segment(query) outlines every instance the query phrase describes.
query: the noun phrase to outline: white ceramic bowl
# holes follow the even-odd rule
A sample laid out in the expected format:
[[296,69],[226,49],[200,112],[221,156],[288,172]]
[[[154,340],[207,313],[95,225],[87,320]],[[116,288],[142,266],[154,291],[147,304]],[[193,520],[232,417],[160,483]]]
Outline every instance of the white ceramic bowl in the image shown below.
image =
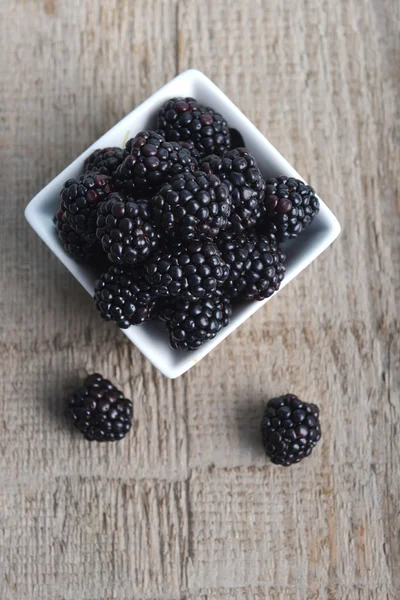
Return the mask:
[[[265,178],[283,175],[301,178],[298,174],[247,118],[241,112],[204,74],[196,70],[187,70],[172,80],[135,109],[93,144],[32,199],[25,211],[26,220],[53,252],[89,293],[93,295],[96,276],[90,268],[77,263],[65,253],[57,237],[52,220],[59,202],[59,193],[65,180],[79,175],[86,157],[97,147],[123,146],[127,139],[142,130],[153,127],[156,112],[163,102],[172,97],[181,96],[192,97],[222,113],[232,127],[238,129],[243,135],[246,145],[255,157]],[[127,336],[154,365],[158,369],[169,378],[176,378],[192,367],[256,311],[260,309],[269,299],[261,302],[255,301],[244,303],[235,309],[231,323],[212,340],[204,344],[199,350],[192,352],[175,351],[169,347],[167,330],[163,324],[154,322],[123,330]],[[335,217],[321,200],[320,212],[311,225],[297,238],[285,243],[284,250],[287,255],[287,270],[281,288],[287,284],[329,246],[340,233],[340,225]]]

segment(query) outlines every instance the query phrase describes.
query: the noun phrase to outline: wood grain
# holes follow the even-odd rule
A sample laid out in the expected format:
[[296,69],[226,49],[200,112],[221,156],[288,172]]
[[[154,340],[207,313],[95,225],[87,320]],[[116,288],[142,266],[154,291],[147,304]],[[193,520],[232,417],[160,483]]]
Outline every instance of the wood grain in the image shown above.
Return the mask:
[[[73,0],[12,0],[0,2],[0,257],[0,594],[1,600],[395,600],[400,597],[400,453],[399,228],[399,113],[400,5],[393,0],[318,1],[109,0],[101,3]],[[90,299],[23,221],[23,209],[29,199],[69,162],[126,113],[179,72],[193,66],[209,75],[318,191],[338,217],[344,229],[338,241],[308,269],[184,377],[172,382],[161,377],[119,331],[98,320]],[[110,447],[87,445],[63,420],[65,396],[87,371],[96,370],[115,380],[134,401],[134,432],[125,442]],[[266,399],[289,390],[320,405],[324,438],[305,464],[285,471],[266,462],[257,430]]]

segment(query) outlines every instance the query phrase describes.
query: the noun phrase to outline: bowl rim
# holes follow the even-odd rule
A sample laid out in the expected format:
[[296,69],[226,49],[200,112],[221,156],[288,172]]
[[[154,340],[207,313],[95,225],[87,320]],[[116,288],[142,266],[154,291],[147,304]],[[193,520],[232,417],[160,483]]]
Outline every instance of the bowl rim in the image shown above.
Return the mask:
[[[91,145],[35,195],[25,209],[25,217],[29,224],[50,249],[89,293],[93,295],[93,274],[90,278],[90,269],[74,261],[64,250],[54,234],[54,226],[48,227],[48,211],[43,207],[54,199],[54,188],[60,189],[72,170],[80,170],[84,160],[95,148],[108,146],[105,140],[121,129],[127,127],[134,116],[138,119],[145,118],[157,102],[161,103],[165,97],[172,97],[177,94],[168,95],[170,90],[182,84],[182,96],[186,96],[185,87],[196,87],[200,90],[208,90],[217,102],[224,105],[224,115],[228,112],[234,116],[235,123],[240,122],[240,131],[246,140],[250,136],[252,141],[248,146],[253,154],[253,147],[269,156],[268,161],[276,161],[287,175],[304,180],[278,151],[240,110],[206,75],[195,69],[190,69],[181,73],[163,86],[131,111]],[[319,235],[318,243],[311,243],[311,247],[285,277],[279,290],[270,297],[262,301],[251,301],[237,311],[235,317],[227,327],[218,333],[216,337],[194,352],[174,351],[174,364],[167,364],[146,337],[140,334],[148,324],[137,327],[133,326],[123,332],[151,362],[159,371],[169,378],[173,379],[183,374],[200,361],[231,333],[282,289],[332,243],[339,234],[341,229],[338,219],[320,198],[320,214],[324,219],[324,232]],[[168,345],[167,335],[164,340]]]

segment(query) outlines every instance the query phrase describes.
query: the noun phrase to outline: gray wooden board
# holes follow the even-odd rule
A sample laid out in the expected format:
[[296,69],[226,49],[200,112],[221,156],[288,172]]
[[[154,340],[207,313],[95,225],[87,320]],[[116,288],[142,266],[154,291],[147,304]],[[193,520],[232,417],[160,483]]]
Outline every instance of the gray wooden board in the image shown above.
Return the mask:
[[[269,0],[151,0],[91,2],[87,0],[0,0],[0,199],[0,309],[0,600],[251,600],[379,600],[400,598],[399,469],[399,140],[399,5],[395,0]],[[99,321],[91,300],[24,222],[23,210],[28,200],[67,164],[125,114],[179,72],[193,66],[209,75],[316,189],[339,218],[344,232],[329,250],[189,373],[173,382],[162,377],[116,328]],[[128,439],[116,445],[89,445],[67,426],[62,415],[66,395],[87,371],[98,370],[119,384],[134,401],[134,428]],[[288,470],[277,468],[265,460],[257,429],[266,399],[289,390],[320,405],[324,438],[309,460]]]

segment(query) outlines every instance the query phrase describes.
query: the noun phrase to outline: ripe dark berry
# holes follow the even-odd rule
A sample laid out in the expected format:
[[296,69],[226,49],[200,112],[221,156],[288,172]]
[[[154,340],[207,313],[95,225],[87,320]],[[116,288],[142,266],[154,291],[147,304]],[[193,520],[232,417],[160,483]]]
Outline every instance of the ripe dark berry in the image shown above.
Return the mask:
[[230,268],[229,275],[223,287],[224,291],[232,298],[239,297],[249,300],[262,300],[272,295],[279,288],[285,272],[285,256],[279,249],[273,237],[264,236],[253,232],[249,232],[230,239],[224,239],[217,244],[223,259]]
[[105,175],[114,176],[117,168],[123,161],[127,154],[125,150],[118,147],[109,147],[95,150],[90,155],[85,161],[84,168],[84,172],[95,171]]
[[69,395],[67,414],[72,417],[77,428],[83,433],[85,438],[90,441],[115,441],[123,439],[132,427],[132,402],[124,397],[123,393],[107,380],[100,375],[96,373],[87,377],[83,388]]
[[193,239],[212,238],[217,236],[220,231],[226,228],[231,211],[232,202],[227,185],[221,182],[218,177],[198,171],[193,174],[185,173],[173,177],[170,182],[165,184],[158,193],[149,202],[154,222],[162,234],[170,238],[188,240]]
[[219,290],[218,291],[201,300],[197,300],[191,301],[180,298],[167,301],[164,305],[160,313],[160,318],[166,322],[170,335],[170,341],[172,348],[184,350],[196,350],[205,342],[214,338],[218,332],[230,322],[232,310],[229,298]]
[[151,130],[140,132],[136,137],[129,140],[126,145],[127,156],[118,168],[115,176],[117,187],[130,193],[137,192],[149,195],[156,191],[173,176],[187,171],[191,172],[197,169],[197,163],[189,150],[174,142],[168,142],[159,134]]
[[109,195],[107,199],[98,206],[97,225],[96,234],[111,263],[118,264],[133,265],[146,259],[158,245],[158,236],[155,229],[151,223],[149,208],[146,200],[139,200],[135,201],[131,198],[120,193],[114,193]]
[[321,438],[321,431],[319,419],[319,410],[317,406],[300,400],[294,395],[288,394],[268,401],[261,428],[263,441],[266,453],[271,459],[273,463],[285,466],[289,466],[300,461],[311,454],[312,450]]
[[263,215],[264,208],[263,204],[265,189],[265,182],[254,158],[246,148],[238,148],[228,152],[222,157],[212,155],[204,158],[200,164],[200,168],[208,173],[213,173],[229,185],[232,198],[233,208],[229,222],[229,226],[237,233],[253,228]]
[[164,131],[167,140],[182,143],[192,143],[201,157],[211,154],[223,155],[231,146],[230,132],[226,120],[218,113],[211,108],[203,106],[193,98],[172,98],[163,105],[158,114],[157,121],[157,127]]
[[68,221],[66,212],[59,208],[53,219],[55,226],[57,235],[61,243],[66,251],[72,258],[78,262],[86,263],[90,261],[96,252],[97,246],[86,241],[86,238],[74,231]]
[[94,298],[96,306],[102,318],[107,321],[114,321],[120,328],[125,329],[132,325],[138,325],[151,318],[153,310],[156,304],[156,295],[153,290],[146,281],[140,268],[132,268],[116,266],[111,266],[101,277],[96,284]]
[[144,265],[147,280],[157,294],[161,296],[179,296],[191,300],[200,299],[214,292],[222,285],[229,275],[229,268],[222,259],[220,253],[215,245],[208,241],[191,241],[187,243],[177,243],[154,254]]
[[98,204],[108,196],[108,194],[114,190],[114,186],[111,177],[95,172],[82,174],[77,180],[71,179],[65,182],[64,187],[61,192],[61,204],[67,215],[68,221],[74,230],[85,238],[88,242],[93,243],[96,241],[96,230],[97,208]]
[[261,226],[260,230],[273,233],[279,242],[295,237],[301,233],[312,221],[319,211],[319,201],[313,189],[298,179],[283,176],[275,179],[271,179],[266,182],[266,188],[264,204],[266,214],[264,222]]

